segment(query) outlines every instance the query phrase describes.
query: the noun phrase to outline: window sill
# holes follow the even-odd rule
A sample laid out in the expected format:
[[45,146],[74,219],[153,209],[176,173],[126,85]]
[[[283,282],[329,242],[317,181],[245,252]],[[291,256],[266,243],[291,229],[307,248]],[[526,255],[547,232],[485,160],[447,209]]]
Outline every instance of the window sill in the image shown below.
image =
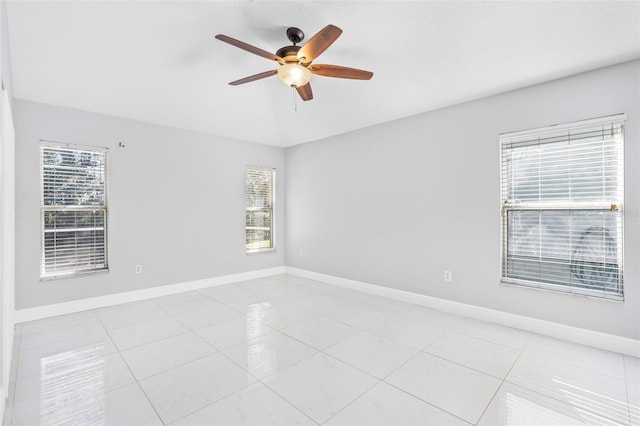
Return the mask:
[[84,276],[105,274],[109,272],[109,268],[105,268],[103,269],[99,269],[83,271],[75,271],[71,272],[52,275],[40,276],[40,280],[41,282],[57,280],[62,279],[72,278]]
[[529,281],[510,278],[501,278],[500,285],[529,289],[540,291],[551,292],[557,294],[595,299],[603,301],[623,303],[624,301],[624,295],[606,294],[599,292],[575,287],[571,287],[546,283],[533,282]]
[[247,251],[245,251],[245,254],[248,255],[254,255],[258,254],[275,252],[277,250],[274,248],[265,248],[263,249],[258,249]]

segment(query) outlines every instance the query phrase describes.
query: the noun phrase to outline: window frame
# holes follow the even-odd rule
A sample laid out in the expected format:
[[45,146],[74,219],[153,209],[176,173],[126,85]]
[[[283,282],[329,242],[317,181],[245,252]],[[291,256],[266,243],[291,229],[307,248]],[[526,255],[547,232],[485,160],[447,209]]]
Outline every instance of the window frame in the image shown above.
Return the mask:
[[[500,284],[516,286],[596,298],[600,300],[624,301],[624,193],[625,189],[624,174],[624,155],[626,114],[618,114],[609,116],[520,131],[499,134],[500,202]],[[616,272],[618,292],[585,288],[565,282],[564,284],[547,282],[539,280],[516,278],[508,276],[508,248],[510,241],[508,216],[510,212],[534,211],[538,212],[565,211],[572,213],[581,210],[596,210],[602,212],[616,212],[618,216],[613,219],[619,221],[619,233],[615,242],[618,249],[616,253],[617,265]],[[620,123],[621,134],[617,162],[618,168],[612,170],[617,173],[617,187],[618,198],[605,201],[593,202],[582,202],[566,199],[559,201],[540,200],[532,202],[510,203],[506,194],[508,186],[509,179],[506,175],[506,162],[505,155],[508,150],[504,146],[508,139],[539,136],[560,131],[569,131],[596,125],[615,124]],[[568,263],[571,270],[571,258]],[[569,271],[570,276],[574,271]]]
[[[40,281],[47,281],[81,276],[101,274],[109,272],[109,236],[108,215],[109,211],[108,207],[109,155],[109,149],[105,147],[101,147],[58,142],[46,140],[40,140],[39,146],[40,190],[40,256]],[[46,272],[45,211],[99,211],[103,212],[104,224],[103,223],[104,255],[104,261],[102,266],[90,268],[79,268],[49,272]],[[45,148],[72,150],[102,154],[104,163],[103,167],[104,203],[101,205],[78,206],[74,205],[44,205],[44,159],[43,154]]]
[[[276,215],[276,169],[272,167],[248,165],[245,168],[245,182],[244,186],[245,212],[245,254],[250,255],[273,252],[276,252],[276,233],[275,229],[276,221],[275,219]],[[271,172],[271,183],[270,181],[271,195],[270,206],[258,208],[248,206],[248,192],[248,178],[251,171],[267,172],[267,171]],[[249,211],[256,212],[266,212],[270,213],[270,224],[269,228],[270,232],[270,243],[268,247],[260,247],[250,248],[248,247],[247,238],[250,227],[247,222],[247,214]]]

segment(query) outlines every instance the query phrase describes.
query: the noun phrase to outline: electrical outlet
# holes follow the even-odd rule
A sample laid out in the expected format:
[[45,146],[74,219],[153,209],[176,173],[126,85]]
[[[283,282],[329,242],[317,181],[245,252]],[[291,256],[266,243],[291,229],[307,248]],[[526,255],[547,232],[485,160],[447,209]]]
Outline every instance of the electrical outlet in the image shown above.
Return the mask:
[[448,270],[445,270],[444,273],[444,281],[447,282],[451,282],[452,280],[452,272]]
[[135,274],[141,274],[142,272],[142,265],[138,264],[137,266],[136,264],[134,270]]

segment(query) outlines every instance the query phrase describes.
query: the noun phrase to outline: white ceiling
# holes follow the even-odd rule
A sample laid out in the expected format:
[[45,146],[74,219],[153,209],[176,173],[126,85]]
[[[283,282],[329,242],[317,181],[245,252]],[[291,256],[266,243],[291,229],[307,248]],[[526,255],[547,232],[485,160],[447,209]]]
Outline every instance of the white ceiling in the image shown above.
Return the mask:
[[[334,1],[275,2],[271,1],[9,1],[7,7],[14,97],[277,146],[288,146],[302,143],[640,57],[640,2],[596,1],[504,2],[442,1]],[[277,64],[212,38],[220,32],[271,52],[289,44],[284,31],[294,25],[305,31],[307,40],[328,23],[343,28],[343,34],[315,63],[343,65],[375,72],[371,81],[346,80],[315,76],[311,80],[315,99],[306,103],[298,100],[295,112],[293,92],[274,76],[240,86],[229,86],[227,82],[275,68]]]

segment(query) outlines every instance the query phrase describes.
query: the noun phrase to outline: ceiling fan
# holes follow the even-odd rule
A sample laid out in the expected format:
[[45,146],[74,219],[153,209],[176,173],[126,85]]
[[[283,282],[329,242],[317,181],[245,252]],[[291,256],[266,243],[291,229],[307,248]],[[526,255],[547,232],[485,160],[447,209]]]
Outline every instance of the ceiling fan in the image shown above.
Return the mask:
[[312,74],[329,77],[362,80],[370,80],[374,74],[369,71],[335,65],[317,64],[311,64],[323,52],[341,35],[342,30],[335,25],[327,25],[301,46],[296,45],[304,39],[304,33],[299,28],[291,27],[286,30],[286,34],[292,45],[281,48],[274,54],[220,33],[215,38],[256,55],[278,62],[280,65],[277,69],[250,76],[228,83],[235,86],[268,77],[277,74],[282,82],[289,86],[294,87],[301,98],[305,101],[313,99],[313,93],[309,82]]

